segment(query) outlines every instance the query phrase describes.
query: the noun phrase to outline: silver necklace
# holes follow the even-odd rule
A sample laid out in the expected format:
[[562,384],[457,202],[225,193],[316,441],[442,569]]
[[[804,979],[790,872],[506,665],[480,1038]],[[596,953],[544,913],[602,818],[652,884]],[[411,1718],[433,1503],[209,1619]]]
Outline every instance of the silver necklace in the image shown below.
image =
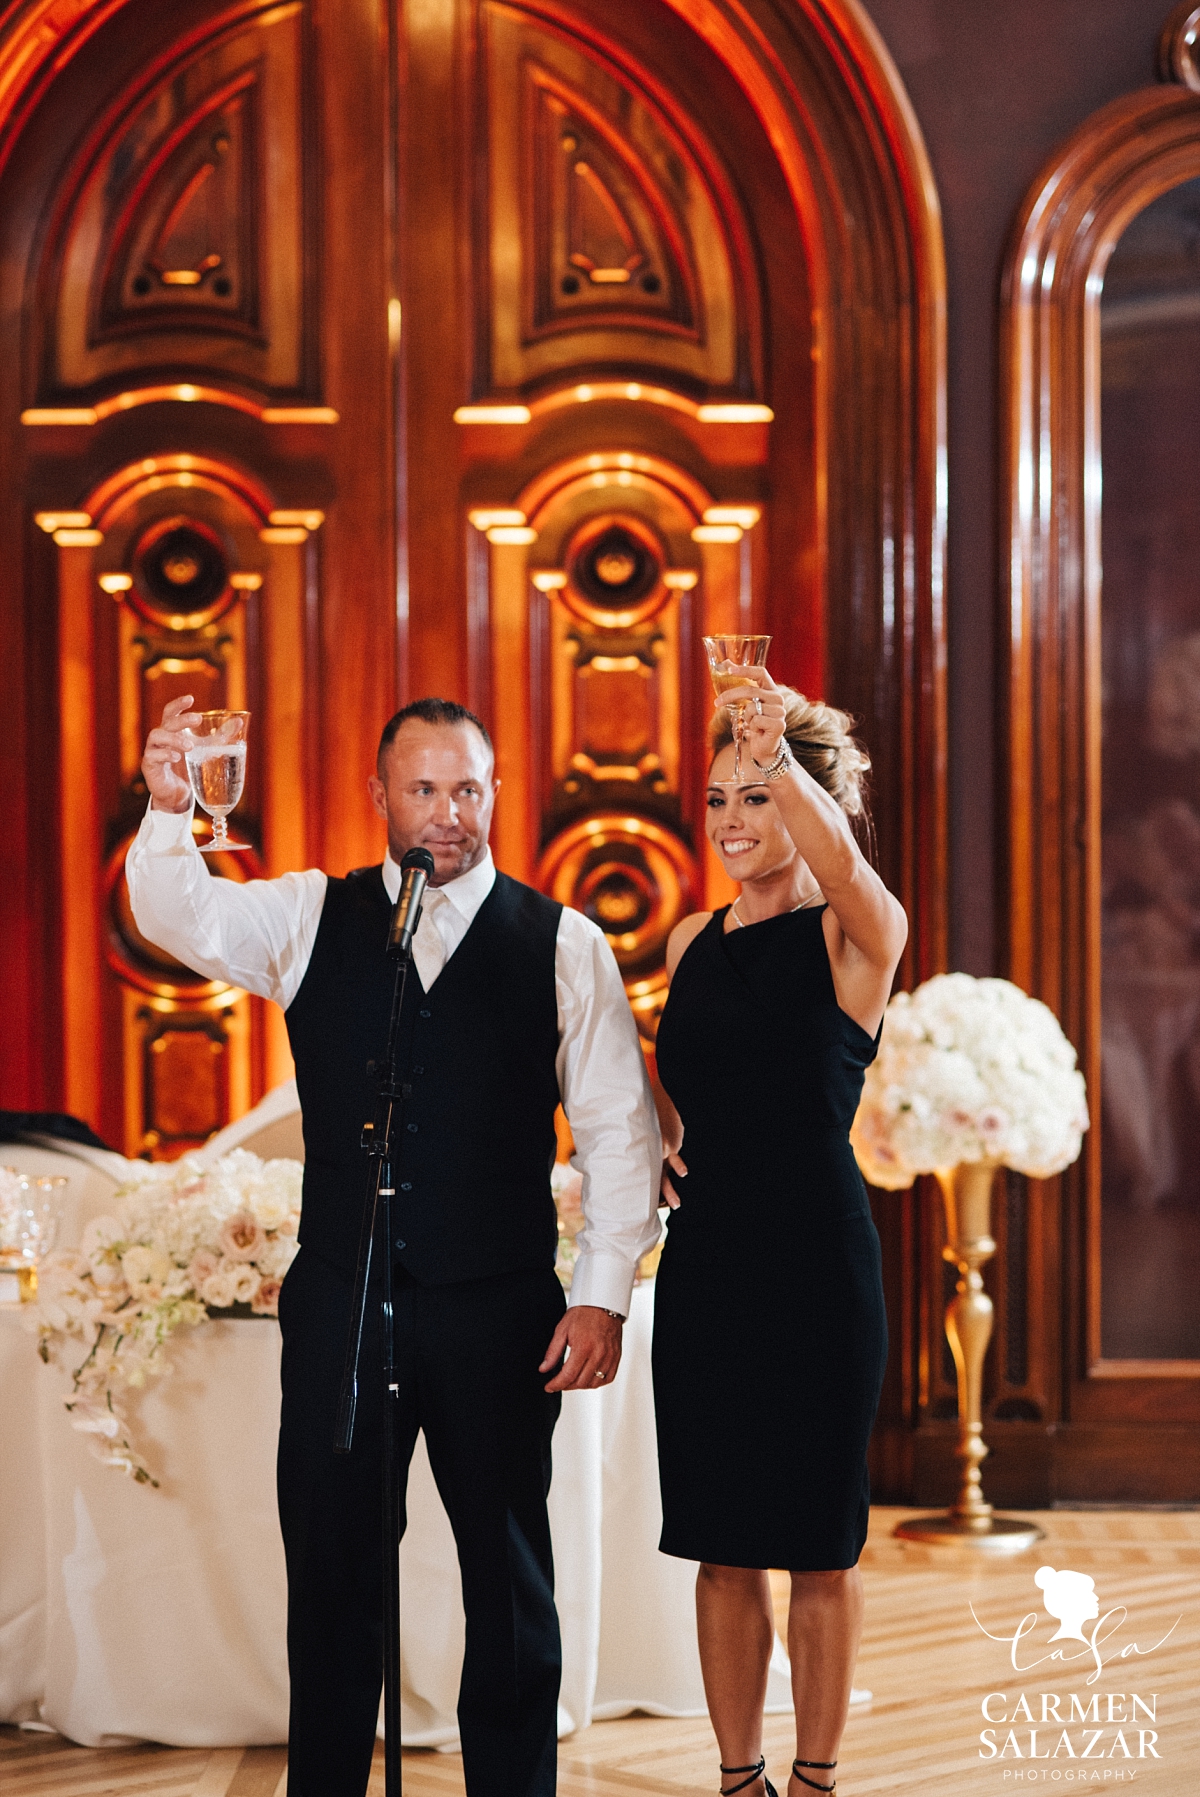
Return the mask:
[[[790,910],[789,914],[793,914],[798,911],[810,907],[817,901],[822,899],[822,895],[819,889]],[[731,907],[731,914],[739,928],[748,927],[737,909],[741,899],[739,894],[739,899],[734,901]]]

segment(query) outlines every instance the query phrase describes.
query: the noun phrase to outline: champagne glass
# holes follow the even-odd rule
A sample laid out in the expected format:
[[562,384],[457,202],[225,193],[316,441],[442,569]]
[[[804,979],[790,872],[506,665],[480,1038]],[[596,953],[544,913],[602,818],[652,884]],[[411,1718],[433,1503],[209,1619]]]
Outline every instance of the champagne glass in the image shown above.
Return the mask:
[[250,844],[229,840],[226,820],[241,798],[245,779],[247,730],[250,712],[221,710],[198,713],[198,722],[185,729],[185,761],[191,786],[197,802],[213,818],[213,834],[210,841],[201,845],[201,853],[216,853],[250,848]]
[[19,1258],[17,1264],[20,1300],[24,1302],[32,1301],[37,1295],[38,1265],[53,1249],[57,1236],[62,1195],[67,1183],[67,1176],[24,1176],[20,1178],[21,1193],[16,1214],[15,1240]]
[[15,1298],[23,1295],[17,1282],[18,1274],[23,1262],[22,1244],[19,1230],[20,1214],[25,1194],[25,1183],[21,1175],[13,1168],[0,1166],[0,1295],[6,1302],[10,1294]]
[[[725,692],[746,683],[742,670],[748,667],[763,667],[772,638],[768,635],[722,635],[703,637],[713,686],[718,699]],[[743,718],[745,702],[740,702],[729,707],[733,714],[733,729],[735,748],[735,763],[733,779],[729,784],[742,784],[742,764]]]

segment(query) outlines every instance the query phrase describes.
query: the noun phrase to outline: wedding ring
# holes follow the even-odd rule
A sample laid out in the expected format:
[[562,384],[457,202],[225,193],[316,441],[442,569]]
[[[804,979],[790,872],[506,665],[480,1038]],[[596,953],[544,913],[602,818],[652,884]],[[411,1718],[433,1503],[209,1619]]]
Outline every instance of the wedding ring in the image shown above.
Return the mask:
[[755,697],[753,702],[757,713],[759,716],[763,715],[763,709],[762,702],[760,697]]

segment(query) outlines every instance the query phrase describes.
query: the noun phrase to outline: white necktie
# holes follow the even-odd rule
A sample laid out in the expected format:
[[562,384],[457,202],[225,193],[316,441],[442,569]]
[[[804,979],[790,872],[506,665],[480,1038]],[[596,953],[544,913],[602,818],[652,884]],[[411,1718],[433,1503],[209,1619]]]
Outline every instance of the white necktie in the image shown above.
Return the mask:
[[449,901],[439,888],[427,888],[423,897],[422,914],[414,942],[414,956],[423,986],[428,990],[445,966],[453,946],[447,939],[444,926],[448,923]]

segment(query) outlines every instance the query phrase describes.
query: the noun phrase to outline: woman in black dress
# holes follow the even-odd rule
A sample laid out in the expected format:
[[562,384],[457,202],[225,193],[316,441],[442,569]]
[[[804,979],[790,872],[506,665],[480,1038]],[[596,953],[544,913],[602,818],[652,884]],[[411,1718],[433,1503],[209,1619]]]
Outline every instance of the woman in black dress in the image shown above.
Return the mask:
[[[746,669],[746,684],[718,700],[707,801],[707,835],[741,891],[734,905],[681,922],[667,946],[671,989],[658,1034],[658,1068],[666,1094],[664,1194],[672,1214],[656,1287],[654,1378],[664,1519],[661,1551],[701,1562],[697,1586],[698,1633],[708,1706],[721,1753],[722,1791],[763,1797],[762,1718],[774,1631],[767,1567],[791,1570],[789,1648],[798,1734],[789,1797],[831,1791],[861,1629],[862,1587],[857,1564],[868,1526],[866,1452],[888,1350],[878,1239],[847,1136],[908,930],[903,909],[860,853],[848,819],[862,811],[861,780],[868,764],[843,714],[776,686],[764,669]],[[756,784],[730,785],[734,756],[727,705],[746,700],[743,759]]]

